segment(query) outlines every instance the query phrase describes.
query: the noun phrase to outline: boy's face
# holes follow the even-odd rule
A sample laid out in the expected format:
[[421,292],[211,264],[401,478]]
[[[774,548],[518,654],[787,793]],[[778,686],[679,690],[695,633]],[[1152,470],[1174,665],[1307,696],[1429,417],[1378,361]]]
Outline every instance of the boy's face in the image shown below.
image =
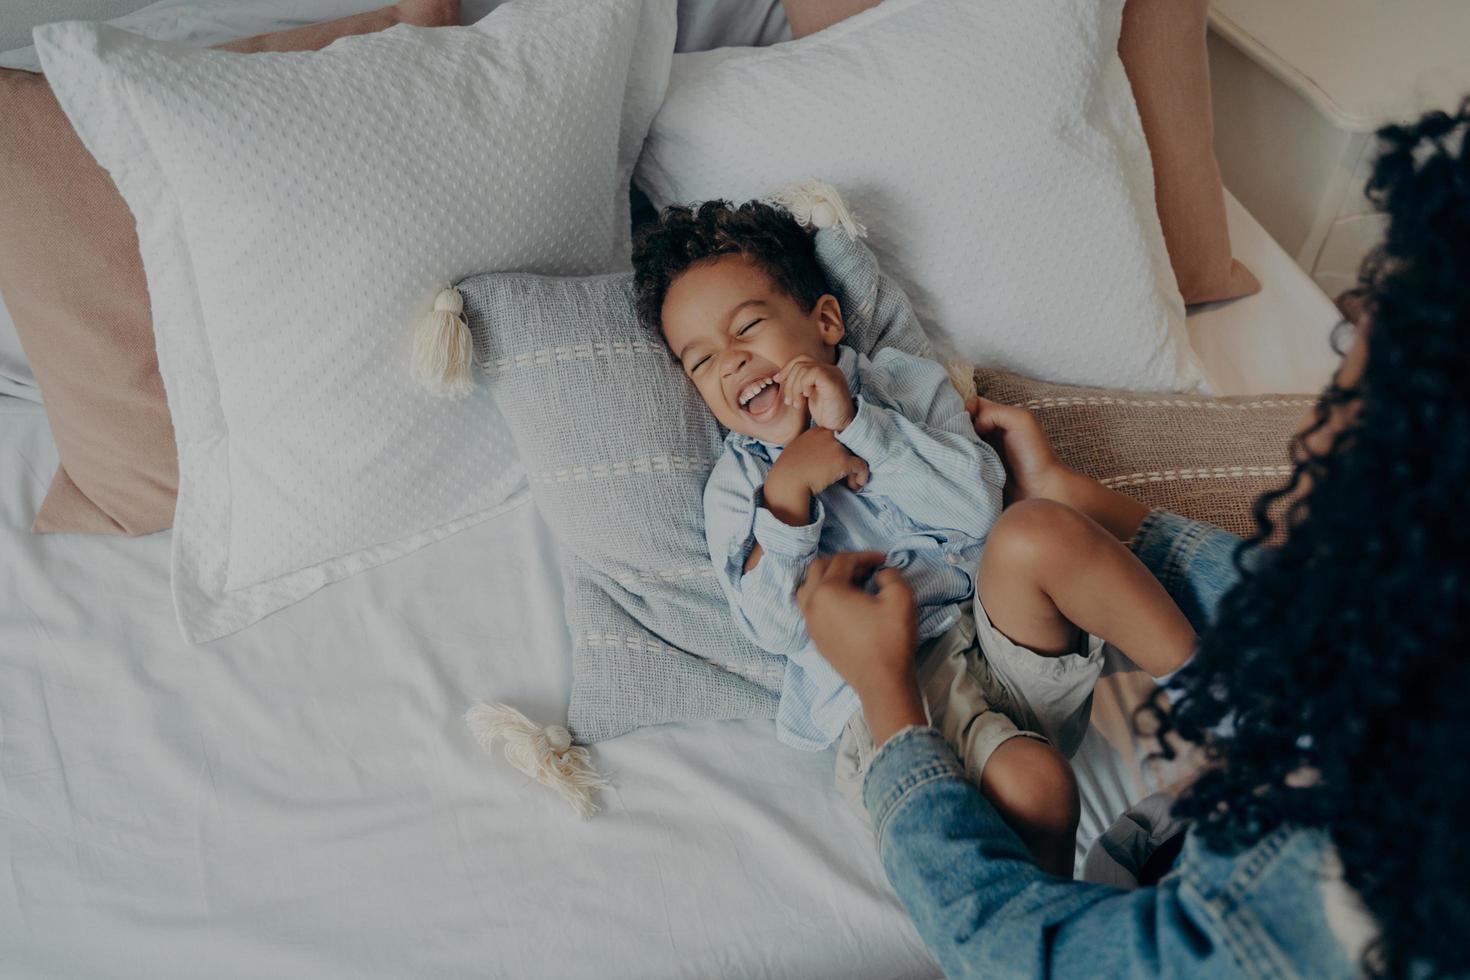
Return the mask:
[[786,406],[779,385],[769,380],[795,357],[805,354],[825,364],[835,361],[834,345],[842,338],[844,330],[838,301],[831,295],[822,296],[810,312],[803,312],[796,300],[779,287],[755,262],[737,253],[701,261],[677,277],[668,288],[662,310],[663,334],[670,349],[723,427],[774,445],[786,445],[809,426],[805,403]]

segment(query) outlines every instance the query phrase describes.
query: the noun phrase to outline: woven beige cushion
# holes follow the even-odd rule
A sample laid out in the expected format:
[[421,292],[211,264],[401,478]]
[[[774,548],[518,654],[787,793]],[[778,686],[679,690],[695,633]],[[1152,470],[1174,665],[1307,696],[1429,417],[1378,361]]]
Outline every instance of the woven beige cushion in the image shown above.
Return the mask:
[[976,371],[978,393],[993,401],[1028,408],[1044,427],[1061,462],[1151,506],[1210,523],[1245,537],[1255,532],[1251,506],[1261,493],[1283,486],[1291,471],[1288,443],[1317,397],[1303,394],[1221,397],[1146,394],[1054,385],[995,371]]

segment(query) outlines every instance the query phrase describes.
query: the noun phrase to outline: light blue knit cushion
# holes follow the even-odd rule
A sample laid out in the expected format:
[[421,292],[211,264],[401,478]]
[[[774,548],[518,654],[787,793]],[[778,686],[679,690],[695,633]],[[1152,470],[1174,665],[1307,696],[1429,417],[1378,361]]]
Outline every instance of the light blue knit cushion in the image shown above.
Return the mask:
[[[785,661],[752,645],[735,625],[712,569],[704,539],[702,493],[709,473],[721,451],[724,433],[659,338],[639,323],[634,311],[632,274],[560,279],[515,272],[473,276],[459,283],[480,369],[511,429],[537,505],[562,546],[567,618],[573,641],[574,679],[567,725],[581,743],[611,738],[643,725],[675,721],[773,716]],[[817,232],[817,253],[845,313],[849,343],[868,355],[883,345],[926,356],[931,349],[902,290],[880,274],[873,253],[860,241],[835,228]]]

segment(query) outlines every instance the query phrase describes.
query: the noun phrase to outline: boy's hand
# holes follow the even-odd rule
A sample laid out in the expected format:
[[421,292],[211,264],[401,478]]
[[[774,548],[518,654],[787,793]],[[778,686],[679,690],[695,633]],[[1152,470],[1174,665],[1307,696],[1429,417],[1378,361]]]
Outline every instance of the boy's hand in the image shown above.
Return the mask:
[[789,361],[775,377],[787,405],[799,405],[804,403],[814,425],[834,431],[841,431],[854,419],[856,409],[844,375],[836,364],[823,364],[808,356],[802,355]]
[[836,438],[833,431],[825,427],[815,426],[804,431],[785,448],[771,470],[771,475],[783,467],[787,472],[781,475],[793,480],[813,495],[818,494],[839,481],[845,480],[850,489],[858,490],[868,481],[869,471],[866,462],[854,454]]
[[768,473],[763,490],[767,507],[782,522],[792,526],[802,526],[810,522],[810,499],[839,481],[845,480],[849,488],[855,491],[865,485],[869,477],[869,470],[865,461],[852,453],[837,439],[830,429],[812,426],[787,445]]

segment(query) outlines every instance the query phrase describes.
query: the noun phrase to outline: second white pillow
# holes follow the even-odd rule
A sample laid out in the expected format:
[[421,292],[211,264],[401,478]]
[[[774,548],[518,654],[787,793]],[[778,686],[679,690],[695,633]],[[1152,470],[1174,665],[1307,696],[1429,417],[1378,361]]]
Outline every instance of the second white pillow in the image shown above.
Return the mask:
[[1168,258],[1154,202],[1152,167],[1133,96],[1116,51],[1124,0],[890,0],[810,37],[764,49],[730,49],[675,56],[667,95],[645,145],[635,178],[655,204],[760,197],[794,180],[815,175],[841,187],[882,263],[907,290],[926,329],[943,349],[982,364],[1057,382],[1147,390],[1195,390],[1203,380],[1184,329],[1184,310]]

